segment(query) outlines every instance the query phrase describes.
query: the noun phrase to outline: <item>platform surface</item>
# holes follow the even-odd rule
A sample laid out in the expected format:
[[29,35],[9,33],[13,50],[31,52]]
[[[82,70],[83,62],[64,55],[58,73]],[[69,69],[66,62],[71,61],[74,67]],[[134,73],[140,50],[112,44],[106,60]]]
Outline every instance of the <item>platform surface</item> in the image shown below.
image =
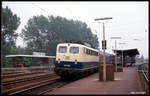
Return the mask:
[[73,95],[82,94],[100,94],[113,94],[111,95],[117,94],[115,95],[123,94],[127,94],[127,95],[131,94],[135,92],[139,92],[138,79],[136,67],[125,67],[123,70],[123,72],[116,72],[114,73],[115,79],[114,81],[109,81],[105,82],[101,81],[98,80],[98,73],[93,74],[89,76],[76,81],[72,83],[68,84],[65,86],[57,89],[48,93],[46,93],[50,95],[55,94],[69,94]]

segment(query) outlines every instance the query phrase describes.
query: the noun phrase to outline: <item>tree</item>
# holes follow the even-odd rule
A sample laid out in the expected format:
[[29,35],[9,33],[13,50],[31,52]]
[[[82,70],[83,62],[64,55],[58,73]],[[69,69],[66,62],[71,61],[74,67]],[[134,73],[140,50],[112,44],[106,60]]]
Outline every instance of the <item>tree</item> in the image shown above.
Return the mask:
[[2,39],[6,41],[4,42],[8,42],[13,41],[11,42],[15,41],[18,35],[16,32],[15,32],[20,24],[20,18],[16,16],[18,15],[14,14],[13,14],[11,10],[7,7],[5,8],[3,8],[2,11]]
[[98,48],[98,40],[97,35],[93,35],[90,29],[90,28],[87,27],[87,24],[80,21],[75,20],[69,20],[65,18],[59,16],[55,17],[51,16],[48,16],[48,18],[42,15],[38,16],[33,16],[33,18],[29,19],[28,23],[27,24],[23,30],[22,28],[22,33],[21,35],[25,42],[26,40],[27,44],[27,48],[28,48],[33,51],[38,51],[47,53],[47,55],[55,55],[56,53],[56,48],[57,44],[63,42],[63,43],[70,40],[79,40],[86,41],[96,48]]
[[2,32],[1,30],[2,34],[1,32],[2,38],[2,54],[3,66],[5,63],[5,57],[3,56],[10,54],[10,52],[11,52],[14,47],[15,49],[16,44],[15,46],[16,39],[18,35],[16,32],[15,32],[20,24],[20,18],[16,16],[18,15],[14,14],[13,13],[7,6],[6,8],[2,8]]

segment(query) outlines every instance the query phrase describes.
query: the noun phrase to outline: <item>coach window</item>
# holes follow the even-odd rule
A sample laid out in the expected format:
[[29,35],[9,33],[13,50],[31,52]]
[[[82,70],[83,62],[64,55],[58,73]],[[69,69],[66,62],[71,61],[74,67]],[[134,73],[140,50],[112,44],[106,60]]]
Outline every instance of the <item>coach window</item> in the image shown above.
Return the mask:
[[84,52],[83,50],[83,53],[86,54],[86,48],[83,48]]
[[90,55],[92,55],[92,50],[90,50]]
[[93,55],[95,55],[95,51],[93,51]]
[[86,49],[86,54],[88,54],[88,49]]
[[96,51],[94,55],[97,56],[97,52]]
[[90,54],[90,50],[88,49],[87,48],[88,52],[88,56]]
[[91,55],[93,55],[93,51],[91,49]]
[[89,50],[89,56],[91,54],[91,50]]
[[73,54],[79,53],[79,47],[70,47],[70,53],[75,53]]
[[92,55],[96,54],[95,53],[95,51],[92,51]]
[[93,55],[95,56],[95,51],[93,51]]
[[98,52],[96,52],[96,56],[98,56]]
[[59,53],[66,53],[67,49],[67,47],[65,46],[60,46],[59,49]]
[[92,51],[91,49],[90,52],[90,56],[92,52]]
[[91,50],[89,50],[89,55],[91,55]]

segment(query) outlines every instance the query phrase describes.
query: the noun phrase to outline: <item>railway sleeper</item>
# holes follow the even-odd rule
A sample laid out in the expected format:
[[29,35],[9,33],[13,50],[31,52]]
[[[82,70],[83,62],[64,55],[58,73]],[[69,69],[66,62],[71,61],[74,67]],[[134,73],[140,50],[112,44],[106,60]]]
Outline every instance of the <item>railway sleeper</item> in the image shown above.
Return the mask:
[[[2,94],[5,94],[3,95],[8,94],[9,94],[16,91],[23,90],[27,88],[29,88],[40,84],[54,80],[61,78],[58,76],[54,78],[50,77],[49,79],[47,78],[44,79],[43,77],[43,80],[36,82],[34,80],[34,83],[29,83],[22,86],[15,87],[10,89],[4,90],[2,90]],[[45,81],[45,79],[46,79],[46,80]]]

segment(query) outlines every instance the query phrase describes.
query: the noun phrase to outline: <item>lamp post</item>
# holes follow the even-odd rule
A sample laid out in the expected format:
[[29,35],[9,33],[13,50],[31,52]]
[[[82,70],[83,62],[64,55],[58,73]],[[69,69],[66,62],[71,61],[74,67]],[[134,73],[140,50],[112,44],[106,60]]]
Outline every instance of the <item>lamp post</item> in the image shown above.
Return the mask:
[[[117,73],[117,44],[116,40],[115,41],[115,69]],[[121,39],[121,37],[110,37],[110,39],[116,39]]]
[[[105,30],[104,21],[103,23],[103,41],[102,42],[103,46],[102,44],[103,52],[104,56],[103,57],[104,62],[103,63],[103,80],[106,81],[106,57],[105,53],[106,45],[105,34]],[[99,18],[95,19],[95,21],[104,20],[108,20],[113,18],[111,17],[108,17],[104,18]],[[100,70],[99,72],[99,77],[100,75]]]
[[[122,70],[123,68],[123,45],[122,47]],[[118,43],[121,44],[127,44],[125,43]]]

